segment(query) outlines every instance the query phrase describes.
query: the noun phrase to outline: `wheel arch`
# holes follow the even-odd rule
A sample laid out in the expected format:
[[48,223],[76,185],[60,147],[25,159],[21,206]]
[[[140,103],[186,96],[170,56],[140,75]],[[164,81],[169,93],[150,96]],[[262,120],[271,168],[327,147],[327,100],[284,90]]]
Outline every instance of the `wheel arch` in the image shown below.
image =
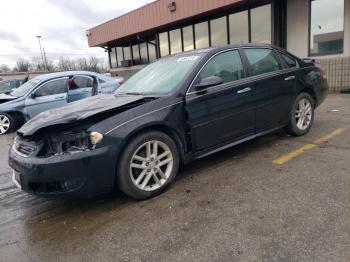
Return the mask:
[[186,143],[183,140],[178,132],[173,128],[163,123],[150,123],[150,124],[137,128],[126,137],[121,145],[120,151],[119,152],[117,162],[120,158],[126,147],[130,142],[133,139],[139,135],[146,132],[156,131],[161,132],[169,136],[174,142],[176,146],[179,153],[180,164],[181,163],[182,164],[186,161],[185,156],[186,149],[185,147]]
[[305,87],[305,88],[301,90],[301,92],[297,95],[300,95],[302,93],[306,93],[310,95],[314,100],[314,101],[315,105],[314,103],[315,109],[318,105],[317,96],[315,91],[314,91],[312,87],[308,86]]

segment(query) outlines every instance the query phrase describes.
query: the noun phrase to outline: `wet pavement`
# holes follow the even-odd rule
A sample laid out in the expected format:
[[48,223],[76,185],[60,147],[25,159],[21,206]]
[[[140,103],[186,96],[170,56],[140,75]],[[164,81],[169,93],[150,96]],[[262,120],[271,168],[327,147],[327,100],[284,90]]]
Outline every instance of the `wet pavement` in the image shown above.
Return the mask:
[[[48,200],[26,194],[15,188],[11,181],[11,172],[7,165],[7,152],[14,134],[0,137],[0,262],[16,261],[350,261],[350,125],[350,95],[331,95],[317,111],[313,129],[306,136],[297,138],[287,137],[282,131],[243,144],[198,161],[182,169],[173,185],[163,194],[148,201],[135,201],[119,193],[103,196],[88,200]],[[273,160],[320,138],[344,126],[344,131],[281,165],[274,164]]]

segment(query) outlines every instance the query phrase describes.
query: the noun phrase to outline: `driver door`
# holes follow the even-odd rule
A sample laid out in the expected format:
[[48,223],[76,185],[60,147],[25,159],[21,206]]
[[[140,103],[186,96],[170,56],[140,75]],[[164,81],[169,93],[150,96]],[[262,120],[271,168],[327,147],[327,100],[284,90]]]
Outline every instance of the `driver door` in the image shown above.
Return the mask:
[[54,79],[44,83],[34,91],[26,98],[25,103],[25,111],[24,109],[25,114],[32,118],[38,114],[45,111],[56,108],[61,107],[67,104],[67,78],[62,78],[58,79]]
[[231,50],[217,54],[202,69],[195,80],[193,84],[200,83],[205,77],[215,76],[219,77],[223,80],[222,84],[207,88],[203,90],[197,90],[192,86],[186,96],[186,107],[192,138],[196,152],[200,152],[213,149],[254,134],[255,123],[254,116],[254,105],[250,97],[251,83],[244,79],[245,74],[239,51],[237,50]]

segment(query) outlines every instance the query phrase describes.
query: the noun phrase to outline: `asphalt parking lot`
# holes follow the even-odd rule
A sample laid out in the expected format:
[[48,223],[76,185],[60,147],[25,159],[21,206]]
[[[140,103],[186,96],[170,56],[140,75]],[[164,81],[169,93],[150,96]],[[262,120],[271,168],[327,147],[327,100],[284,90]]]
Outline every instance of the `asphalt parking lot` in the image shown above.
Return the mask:
[[0,137],[0,261],[284,261],[350,261],[350,95],[330,95],[324,104],[317,110],[314,126],[310,133],[303,137],[288,137],[281,131],[246,143],[203,159],[183,168],[172,187],[162,195],[147,201],[135,201],[121,194],[117,193],[88,200],[46,200],[19,191],[11,182],[11,172],[7,165],[7,151],[14,134]]

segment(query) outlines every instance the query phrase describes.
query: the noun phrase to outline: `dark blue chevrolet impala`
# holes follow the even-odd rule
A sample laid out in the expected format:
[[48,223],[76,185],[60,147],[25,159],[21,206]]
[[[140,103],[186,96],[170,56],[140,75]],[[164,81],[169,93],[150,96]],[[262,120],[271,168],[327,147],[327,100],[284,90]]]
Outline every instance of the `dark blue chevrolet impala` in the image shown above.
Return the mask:
[[20,129],[9,155],[9,163],[13,170],[13,181],[25,191],[42,196],[67,196],[84,197],[108,192],[117,187],[130,196],[137,199],[145,199],[159,194],[174,180],[180,165],[211,154],[278,129],[283,129],[291,135],[298,136],[306,134],[312,126],[315,108],[323,102],[328,92],[328,87],[324,70],[320,68],[311,60],[302,60],[281,49],[265,45],[250,44],[192,51],[171,56],[158,60],[147,66],[132,77],[112,95],[103,95],[89,98],[55,110],[45,112],[33,118]]

